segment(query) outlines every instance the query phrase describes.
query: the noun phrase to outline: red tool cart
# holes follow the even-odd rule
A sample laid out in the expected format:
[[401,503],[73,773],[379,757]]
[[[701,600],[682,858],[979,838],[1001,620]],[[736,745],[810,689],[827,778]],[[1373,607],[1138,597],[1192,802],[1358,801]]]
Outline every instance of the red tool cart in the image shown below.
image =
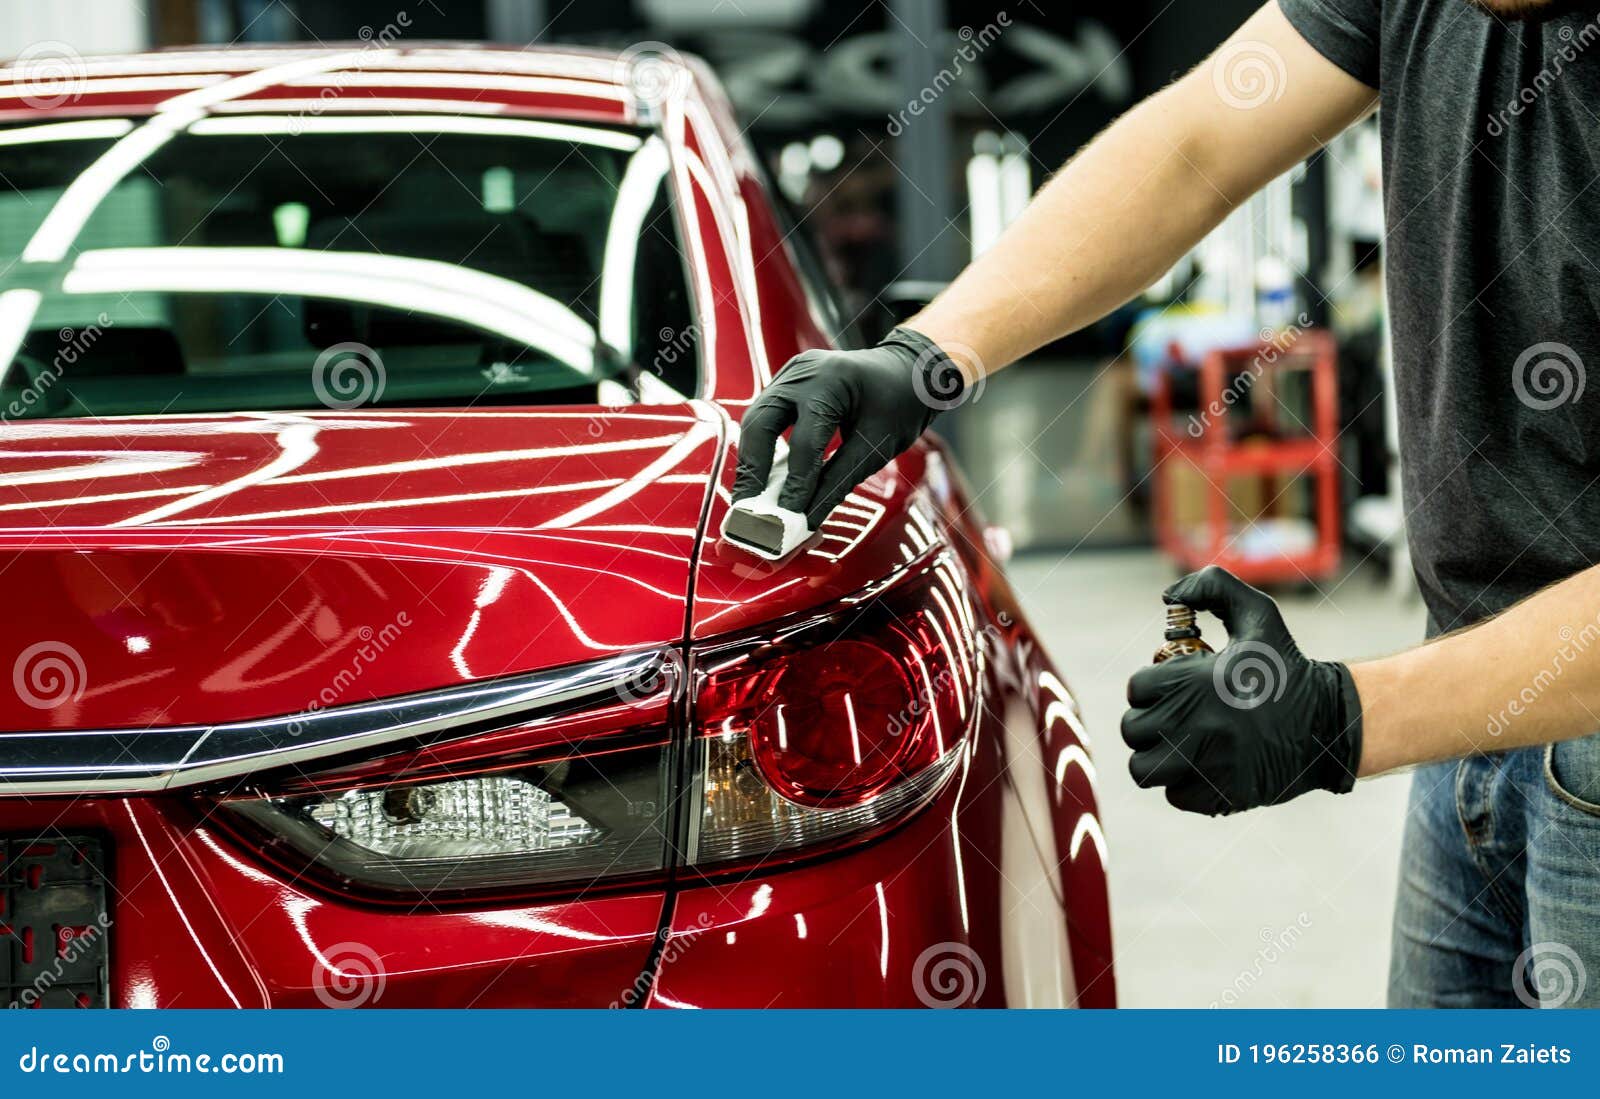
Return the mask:
[[[1338,456],[1337,355],[1333,336],[1322,330],[1291,330],[1259,344],[1210,352],[1197,369],[1176,365],[1163,372],[1151,404],[1154,441],[1153,501],[1157,538],[1162,549],[1186,571],[1215,563],[1250,582],[1264,584],[1320,580],[1339,568],[1341,541]],[[1197,406],[1191,413],[1174,410],[1174,373],[1187,369],[1197,381]],[[1249,496],[1258,506],[1241,505],[1239,495]]]

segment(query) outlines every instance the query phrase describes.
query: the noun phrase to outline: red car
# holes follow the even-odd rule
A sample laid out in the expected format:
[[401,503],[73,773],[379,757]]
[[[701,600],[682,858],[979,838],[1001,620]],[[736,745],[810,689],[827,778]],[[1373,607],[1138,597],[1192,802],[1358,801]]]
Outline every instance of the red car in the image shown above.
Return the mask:
[[837,311],[705,66],[667,52],[395,47],[376,40],[354,48],[179,51],[75,62],[70,72],[0,71],[0,170],[6,249],[0,304],[0,572],[8,592],[0,718],[0,1001],[26,1006],[1112,1006],[1114,998],[1102,835],[1078,709],[1024,620],[950,457],[930,439],[867,481],[792,560],[774,567],[720,542],[743,408],[792,353],[846,339]]

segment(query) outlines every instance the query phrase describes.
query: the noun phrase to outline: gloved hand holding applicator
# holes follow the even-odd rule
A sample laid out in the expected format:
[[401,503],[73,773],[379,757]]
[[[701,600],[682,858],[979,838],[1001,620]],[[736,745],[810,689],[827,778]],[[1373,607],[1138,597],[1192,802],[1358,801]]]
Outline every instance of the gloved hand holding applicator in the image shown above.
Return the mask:
[[[851,351],[808,350],[792,359],[743,415],[733,502],[722,531],[726,539],[769,560],[781,560],[808,538],[855,486],[913,444],[939,413],[960,403],[967,383],[960,367],[934,343],[913,330],[897,327],[875,348]],[[824,464],[824,452],[837,430],[843,433],[838,450]],[[786,463],[779,454],[780,435],[792,425]]]

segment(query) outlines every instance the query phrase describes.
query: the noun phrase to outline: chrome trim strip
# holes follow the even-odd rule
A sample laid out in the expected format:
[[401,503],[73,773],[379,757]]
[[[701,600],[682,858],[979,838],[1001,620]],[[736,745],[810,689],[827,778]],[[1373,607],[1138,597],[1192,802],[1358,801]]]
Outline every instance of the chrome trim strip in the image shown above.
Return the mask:
[[223,725],[75,731],[0,732],[0,797],[53,794],[112,794],[157,793],[433,735],[552,717],[609,702],[632,702],[670,695],[680,678],[671,649],[621,655],[580,666],[297,714]]

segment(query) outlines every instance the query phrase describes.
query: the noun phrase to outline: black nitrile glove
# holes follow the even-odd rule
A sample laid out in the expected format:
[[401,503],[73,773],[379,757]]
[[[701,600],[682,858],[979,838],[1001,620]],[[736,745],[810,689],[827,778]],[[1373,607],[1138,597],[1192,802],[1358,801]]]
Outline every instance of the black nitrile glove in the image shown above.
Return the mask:
[[1361,703],[1348,669],[1341,663],[1309,660],[1300,652],[1272,598],[1213,565],[1181,579],[1162,594],[1165,601],[1215,613],[1227,628],[1229,643],[1218,653],[1180,656],[1136,672],[1128,684],[1129,708],[1121,722],[1123,740],[1134,750],[1129,769],[1138,786],[1166,786],[1168,802],[1180,809],[1214,815],[1281,803],[1317,788],[1345,794],[1354,784],[1361,748]]
[[[766,486],[778,437],[792,424],[787,474],[778,502],[780,507],[805,514],[808,527],[814,531],[851,490],[913,444],[939,413],[961,402],[966,382],[957,365],[929,339],[909,329],[896,328],[875,348],[850,351],[808,350],[790,360],[770,385],[755,400],[742,418],[738,465],[732,495],[733,502],[760,494]],[[824,467],[822,455],[837,429],[842,443]]]

